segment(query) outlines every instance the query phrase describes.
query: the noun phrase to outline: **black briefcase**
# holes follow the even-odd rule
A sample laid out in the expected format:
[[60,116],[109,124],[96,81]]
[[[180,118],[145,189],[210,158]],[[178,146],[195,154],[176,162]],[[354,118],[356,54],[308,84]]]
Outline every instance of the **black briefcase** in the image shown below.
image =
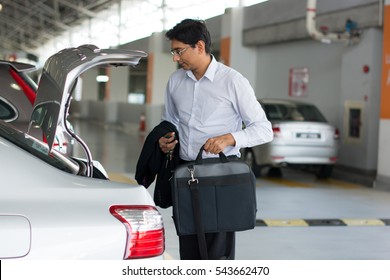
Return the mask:
[[219,158],[206,159],[202,159],[203,146],[199,152],[196,161],[178,166],[175,171],[171,182],[173,206],[173,216],[178,236],[216,232],[222,232],[243,231],[255,228],[257,207],[256,200],[256,179],[250,167],[245,163],[238,159],[232,160],[228,158],[222,153],[219,154]]

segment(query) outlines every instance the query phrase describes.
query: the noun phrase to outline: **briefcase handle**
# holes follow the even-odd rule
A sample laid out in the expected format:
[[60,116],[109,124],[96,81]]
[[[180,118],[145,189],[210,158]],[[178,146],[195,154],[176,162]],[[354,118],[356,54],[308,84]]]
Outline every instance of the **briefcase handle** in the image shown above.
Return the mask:
[[[204,145],[202,145],[196,158],[195,163],[195,164],[199,165],[197,164],[202,164],[203,162],[202,153],[204,150]],[[226,155],[222,152],[220,152],[219,155],[220,162],[223,163],[229,162],[229,160]]]

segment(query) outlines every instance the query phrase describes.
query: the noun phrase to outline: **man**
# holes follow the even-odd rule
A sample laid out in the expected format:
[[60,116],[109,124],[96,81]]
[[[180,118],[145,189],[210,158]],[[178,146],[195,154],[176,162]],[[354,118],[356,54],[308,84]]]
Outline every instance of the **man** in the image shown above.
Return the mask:
[[[218,157],[218,153],[222,152],[227,156],[240,157],[240,148],[263,144],[272,140],[273,136],[271,125],[259,103],[248,80],[235,70],[218,62],[210,52],[211,43],[210,36],[204,21],[199,20],[185,19],[166,33],[166,37],[171,41],[171,53],[173,57],[173,61],[178,63],[181,68],[172,74],[167,84],[163,120],[173,123],[177,127],[180,138],[180,158],[183,162],[195,160],[200,148],[204,144],[204,157]],[[207,233],[206,237],[209,259],[218,259],[223,258],[234,259],[234,245],[235,239],[234,232],[222,232],[218,233]],[[179,236],[181,259],[201,259],[196,235]],[[177,142],[174,133],[169,133],[159,139],[159,144],[162,151],[166,153],[173,151]],[[246,124],[243,130],[242,123]]]

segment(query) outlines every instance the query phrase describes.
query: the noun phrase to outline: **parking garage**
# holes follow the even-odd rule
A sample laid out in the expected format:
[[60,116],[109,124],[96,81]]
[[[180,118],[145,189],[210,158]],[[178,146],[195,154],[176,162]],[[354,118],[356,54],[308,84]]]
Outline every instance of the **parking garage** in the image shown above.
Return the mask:
[[[250,81],[258,99],[273,98],[304,101],[315,104],[331,124],[339,130],[339,147],[337,160],[331,178],[320,180],[307,171],[283,165],[281,177],[264,174],[256,179],[256,190],[258,209],[255,229],[237,234],[236,260],[388,260],[390,256],[389,228],[390,192],[389,149],[386,144],[389,133],[389,73],[389,46],[388,42],[390,19],[390,2],[371,0],[335,1],[271,0],[251,6],[229,7],[220,15],[205,19],[211,33],[213,45],[213,54],[218,60],[242,73]],[[146,136],[160,122],[164,106],[164,93],[169,75],[178,68],[172,61],[169,43],[164,37],[165,31],[157,31],[143,38],[119,44],[112,48],[145,51],[148,55],[136,67],[98,68],[89,70],[81,76],[74,93],[69,119],[80,136],[89,146],[94,160],[98,160],[107,170],[111,180],[131,184],[137,183],[134,178],[138,158]],[[166,238],[165,259],[179,260],[178,240],[171,216],[171,209],[159,209],[163,216]],[[80,146],[75,145],[75,157],[86,156]],[[9,59],[14,53],[2,46],[4,59]],[[355,33],[351,33],[346,24],[348,19],[355,23]],[[25,52],[19,49],[16,56],[24,56]],[[154,185],[147,189],[153,197]],[[70,1],[58,1],[68,3],[67,7],[72,8]],[[317,4],[309,9],[308,2]]]
[[[247,8],[236,8],[228,9],[225,14],[206,20],[212,34],[213,46],[213,53],[232,67],[244,74],[252,84],[258,98],[274,98],[297,99],[316,104],[330,123],[339,129],[341,138],[337,166],[344,170],[367,175],[370,187],[382,186],[388,182],[388,177],[385,150],[386,119],[381,116],[387,112],[383,100],[386,84],[383,80],[386,63],[381,58],[385,58],[384,30],[379,1],[355,1],[351,4],[325,1],[318,1],[318,10],[315,23],[317,27],[326,26],[335,33],[345,33],[345,19],[349,17],[359,19],[358,23],[363,33],[354,43],[352,39],[335,40],[327,43],[311,38],[306,28],[306,1],[275,3],[263,3]],[[146,130],[150,131],[159,121],[163,109],[165,84],[171,72],[175,70],[169,50],[169,45],[162,32],[119,46],[125,49],[140,49],[148,52],[148,56],[137,69],[112,69],[107,75],[111,78],[109,83],[97,83],[96,78],[100,73],[91,71],[83,77],[83,95],[80,101],[74,102],[72,112],[75,116],[135,128],[139,126],[140,118],[145,114]],[[305,91],[293,90],[300,80],[306,80]],[[142,104],[128,103],[132,99],[140,98]],[[307,77],[302,79],[302,70]],[[128,84],[120,81],[129,80]]]

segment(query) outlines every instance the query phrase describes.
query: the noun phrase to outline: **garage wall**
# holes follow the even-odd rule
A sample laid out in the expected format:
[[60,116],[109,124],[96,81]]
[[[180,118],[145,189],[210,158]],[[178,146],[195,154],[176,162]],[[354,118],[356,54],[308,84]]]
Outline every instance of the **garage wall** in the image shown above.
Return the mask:
[[[340,75],[341,67],[340,63],[344,49],[342,45],[338,44],[327,45],[311,40],[299,41],[281,44],[263,46],[258,48],[256,94],[260,98],[276,98],[299,99],[303,101],[315,103],[319,107],[330,123],[337,126],[340,114],[333,109],[338,108],[340,101]],[[291,67],[308,67],[309,75],[308,92],[307,97],[289,97],[289,71]]]
[[[257,98],[276,98],[297,99],[316,104],[331,124],[340,129],[340,151],[338,164],[361,170],[368,173],[375,172],[377,167],[378,133],[378,127],[380,96],[381,51],[382,33],[380,29],[372,28],[365,31],[359,44],[352,46],[347,46],[341,43],[325,44],[311,40],[292,41],[287,43],[262,46],[257,48],[256,92]],[[308,69],[309,77],[307,96],[297,97],[289,97],[289,71],[291,67],[297,68],[304,67]],[[348,130],[348,124],[346,112],[348,106],[356,106],[362,109],[362,114],[360,131],[361,135],[357,140],[345,136]],[[362,72],[364,65],[369,67],[369,73]]]

